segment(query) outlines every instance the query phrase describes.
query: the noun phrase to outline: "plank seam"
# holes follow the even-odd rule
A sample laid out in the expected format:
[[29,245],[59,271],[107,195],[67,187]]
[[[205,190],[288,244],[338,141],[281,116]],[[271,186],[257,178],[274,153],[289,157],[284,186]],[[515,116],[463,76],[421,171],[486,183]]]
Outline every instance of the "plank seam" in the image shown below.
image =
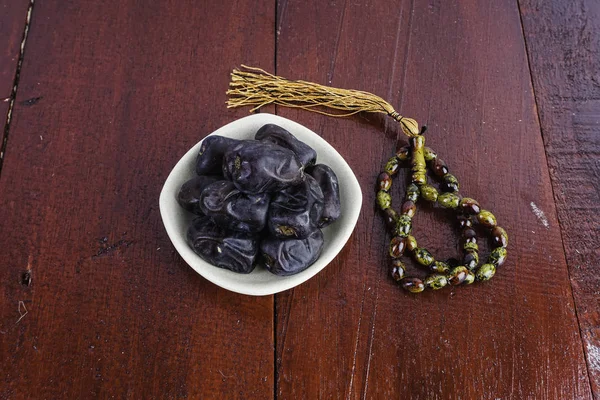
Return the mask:
[[[585,357],[587,378],[590,391],[594,399],[598,399],[592,389],[592,379],[590,375],[590,365],[585,346],[576,300],[574,294],[573,285],[570,268],[568,261],[563,230],[561,220],[558,213],[557,199],[555,185],[555,183],[550,173],[551,188],[553,199],[555,203],[555,214],[556,218],[559,223],[559,229],[565,262],[567,266],[567,272],[569,283],[569,287],[575,315],[577,321],[578,329],[582,351]],[[532,87],[535,108],[535,112],[542,139],[547,170],[550,171],[549,161],[548,160],[549,156],[545,144],[544,128],[542,127],[539,109],[538,98],[533,77],[533,72],[531,66],[531,62],[529,53],[529,49],[525,32],[523,17],[523,12],[521,6],[521,0],[516,0],[519,17],[525,49],[530,80]]]
[[21,43],[20,47],[18,60],[13,82],[11,93],[9,97],[9,105],[4,126],[4,133],[2,143],[0,147],[0,177],[2,172],[4,157],[6,153],[12,115],[16,98],[25,49],[27,39],[30,27],[32,14],[35,0],[30,0],[30,1],[26,15],[26,19]]
[[[277,293],[273,297],[273,399],[276,400],[278,397],[279,370],[277,362],[278,345],[277,334],[278,321],[277,308]],[[274,0],[274,15],[275,13],[274,22],[274,49],[273,64],[274,74],[277,75],[278,40],[280,31],[279,10],[278,6],[279,0]],[[277,104],[275,106],[274,114],[278,115]],[[288,316],[289,318],[289,311]]]

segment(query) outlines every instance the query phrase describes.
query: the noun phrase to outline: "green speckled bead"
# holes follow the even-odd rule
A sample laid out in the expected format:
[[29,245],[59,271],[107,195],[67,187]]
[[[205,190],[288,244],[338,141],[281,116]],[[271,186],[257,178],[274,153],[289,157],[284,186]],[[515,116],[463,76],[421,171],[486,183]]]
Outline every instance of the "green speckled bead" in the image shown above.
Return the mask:
[[428,162],[432,161],[437,158],[437,154],[430,148],[429,147],[425,147],[424,150],[424,157],[426,162]]
[[468,285],[473,283],[475,280],[475,274],[471,271],[469,271],[463,282],[464,285]]
[[465,214],[471,215],[475,215],[479,213],[480,211],[480,206],[478,202],[471,198],[466,197],[462,198],[460,203],[461,209]]
[[437,290],[442,288],[446,286],[448,282],[446,276],[439,274],[434,274],[429,276],[424,280],[424,282],[425,286],[433,290]]
[[421,186],[421,197],[426,200],[431,202],[435,202],[437,200],[438,196],[438,192],[433,186],[427,185],[426,184]]
[[459,184],[457,178],[453,175],[448,173],[443,176],[443,181],[440,186],[440,189],[445,192],[458,192],[459,188]]
[[384,171],[391,176],[395,175],[398,171],[399,167],[399,161],[396,156],[392,156],[388,161],[385,166]]
[[470,270],[474,270],[477,266],[479,262],[479,256],[477,251],[470,250],[470,251],[465,252],[465,254],[463,258],[463,262],[466,268]]
[[396,156],[397,157],[399,161],[406,161],[410,159],[410,146],[405,146],[403,147],[397,151]]
[[494,228],[497,224],[495,216],[490,212],[482,209],[477,216],[478,221],[483,225],[490,228]]
[[414,236],[410,235],[408,235],[405,240],[406,246],[406,250],[410,251],[411,252],[418,248],[417,247],[417,242]]
[[463,266],[458,266],[449,271],[448,276],[449,282],[451,285],[456,286],[462,284],[465,280],[469,272],[467,268]]
[[403,237],[400,237],[396,236],[391,239],[389,249],[389,253],[392,258],[397,258],[401,257],[404,253],[405,247],[405,241]]
[[479,248],[477,243],[475,242],[477,241],[473,241],[471,242],[465,242],[463,245],[463,249],[466,251],[473,251],[478,252]]
[[420,190],[418,186],[416,184],[412,183],[407,186],[406,199],[412,201],[416,203],[418,199],[420,194]]
[[450,269],[450,267],[447,263],[439,261],[436,261],[429,266],[430,271],[436,273],[443,274],[447,273]]
[[422,292],[425,288],[425,286],[420,278],[403,278],[400,283],[403,289],[404,289],[412,293],[417,293]]
[[395,232],[394,232],[397,236],[404,237],[408,236],[410,233],[412,229],[412,222],[411,218],[406,215],[400,215],[397,222]]
[[414,252],[414,257],[417,262],[422,265],[428,267],[435,261],[434,257],[432,255],[427,249],[423,248],[417,248]]
[[492,238],[492,242],[495,247],[506,247],[508,244],[508,236],[506,231],[502,228],[498,226],[497,225],[494,229],[493,227],[491,234]]
[[496,267],[492,264],[484,264],[477,270],[476,275],[476,279],[479,281],[486,281],[490,279],[494,276],[496,271]]
[[457,195],[453,193],[442,193],[438,195],[437,201],[439,205],[445,208],[449,208],[453,209],[457,207],[458,207],[460,201],[460,197]]
[[393,279],[398,282],[404,277],[405,273],[405,265],[398,259],[394,259],[392,262],[392,269],[391,274]]
[[376,196],[377,202],[378,205],[381,210],[385,210],[389,208],[391,206],[391,202],[392,202],[391,196],[388,192],[380,190],[378,192]]
[[383,172],[379,174],[378,179],[378,190],[389,191],[392,185],[392,180],[390,176],[387,172]]
[[507,255],[507,251],[505,247],[498,247],[494,249],[493,249],[488,258],[488,262],[496,266],[497,267],[501,266],[505,263]]

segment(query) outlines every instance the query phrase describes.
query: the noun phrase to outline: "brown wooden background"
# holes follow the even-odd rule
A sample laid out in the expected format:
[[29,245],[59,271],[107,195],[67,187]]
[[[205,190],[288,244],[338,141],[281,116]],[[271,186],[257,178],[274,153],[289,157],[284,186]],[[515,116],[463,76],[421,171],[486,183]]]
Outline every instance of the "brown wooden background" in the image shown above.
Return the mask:
[[[151,398],[334,399],[586,399],[600,396],[600,5],[594,0],[339,1],[45,0],[4,0],[0,2],[0,114],[5,117],[0,174],[0,399]],[[493,211],[510,234],[509,260],[491,282],[416,296],[404,294],[388,277],[384,223],[374,209],[373,179],[402,136],[396,124],[370,115],[342,121],[287,109],[266,109],[309,126],[336,147],[353,168],[363,189],[364,204],[357,228],[343,252],[316,278],[280,295],[255,298],[227,292],[201,278],[179,258],[164,231],[157,206],[160,188],[177,159],[203,136],[249,111],[224,108],[230,69],[242,63],[256,65],[285,76],[375,92],[429,127],[428,142],[449,164],[467,193]],[[417,216],[416,235],[440,257],[453,255],[456,235],[445,219],[426,211]],[[30,29],[21,52],[26,25]]]

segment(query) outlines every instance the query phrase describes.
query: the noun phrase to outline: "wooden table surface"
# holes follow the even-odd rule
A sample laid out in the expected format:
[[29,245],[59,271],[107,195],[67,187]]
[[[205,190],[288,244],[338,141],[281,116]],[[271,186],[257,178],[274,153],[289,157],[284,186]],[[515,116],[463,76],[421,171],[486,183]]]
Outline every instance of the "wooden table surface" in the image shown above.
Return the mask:
[[[0,399],[179,398],[304,399],[600,399],[600,5],[596,0],[347,1],[307,1],[1,0],[0,5],[0,114],[4,120],[0,174]],[[197,274],[177,255],[163,227],[158,208],[158,194],[170,170],[187,149],[213,130],[248,113],[247,109],[227,110],[225,104],[230,69],[243,64],[259,66],[283,76],[374,92],[429,127],[428,143],[446,160],[461,182],[461,191],[493,211],[510,234],[509,259],[490,282],[418,295],[405,294],[390,278],[384,222],[374,207],[374,181],[383,163],[404,140],[396,123],[371,115],[334,119],[301,111],[270,107],[264,109],[300,122],[320,134],[346,158],[361,184],[364,200],[358,224],[346,247],[326,269],[304,284],[276,296],[250,297],[222,290]],[[433,253],[445,258],[454,254],[456,234],[445,217],[427,210],[416,217],[415,232]]]

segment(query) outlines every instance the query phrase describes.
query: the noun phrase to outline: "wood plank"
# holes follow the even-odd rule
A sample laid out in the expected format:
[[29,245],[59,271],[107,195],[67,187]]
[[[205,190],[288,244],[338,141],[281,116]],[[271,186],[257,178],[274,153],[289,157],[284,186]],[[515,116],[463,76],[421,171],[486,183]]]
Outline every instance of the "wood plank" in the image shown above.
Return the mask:
[[11,95],[16,68],[19,57],[22,38],[25,25],[27,12],[29,4],[29,0],[9,0],[0,3],[0,100],[7,98]]
[[[428,142],[448,163],[462,184],[462,194],[474,197],[495,214],[511,236],[508,262],[491,282],[416,296],[403,293],[391,280],[386,256],[388,239],[382,219],[374,209],[374,181],[385,160],[394,152],[398,127],[371,115],[342,121],[280,107],[279,113],[307,125],[333,144],[349,162],[363,187],[364,202],[361,217],[351,240],[337,259],[315,278],[297,288],[276,297],[277,393],[284,398],[400,398],[461,399],[533,398],[556,399],[591,397],[588,379],[534,101],[517,2],[431,2],[401,1],[394,5],[381,1],[365,4],[315,1],[303,5],[279,0],[277,74],[284,76],[374,92],[392,101],[401,112],[429,125]],[[448,219],[424,208],[415,218],[415,234],[420,241],[442,259],[454,254],[457,233],[448,226]],[[547,228],[532,210],[532,204],[546,214]],[[396,197],[404,192],[404,181],[395,179]]]
[[523,24],[540,120],[554,191],[557,208],[582,336],[585,345],[588,367],[595,397],[600,398],[600,299],[598,295],[600,279],[596,269],[600,263],[600,249],[597,244],[600,233],[600,162],[600,74],[600,6],[598,2],[585,0],[544,2],[525,0],[520,2]]
[[[179,157],[207,133],[248,112],[225,110],[225,94],[231,68],[241,62],[273,66],[274,48],[274,2],[230,3],[212,0],[200,7],[195,1],[110,1],[106,2],[84,1],[36,2],[21,81],[0,186],[0,372],[0,398],[267,398],[273,395],[273,297],[254,298],[227,292],[202,279],[181,260],[169,241],[159,216],[158,199],[162,184]],[[22,275],[29,270],[32,278],[29,285]],[[34,105],[23,101],[40,97]]]

